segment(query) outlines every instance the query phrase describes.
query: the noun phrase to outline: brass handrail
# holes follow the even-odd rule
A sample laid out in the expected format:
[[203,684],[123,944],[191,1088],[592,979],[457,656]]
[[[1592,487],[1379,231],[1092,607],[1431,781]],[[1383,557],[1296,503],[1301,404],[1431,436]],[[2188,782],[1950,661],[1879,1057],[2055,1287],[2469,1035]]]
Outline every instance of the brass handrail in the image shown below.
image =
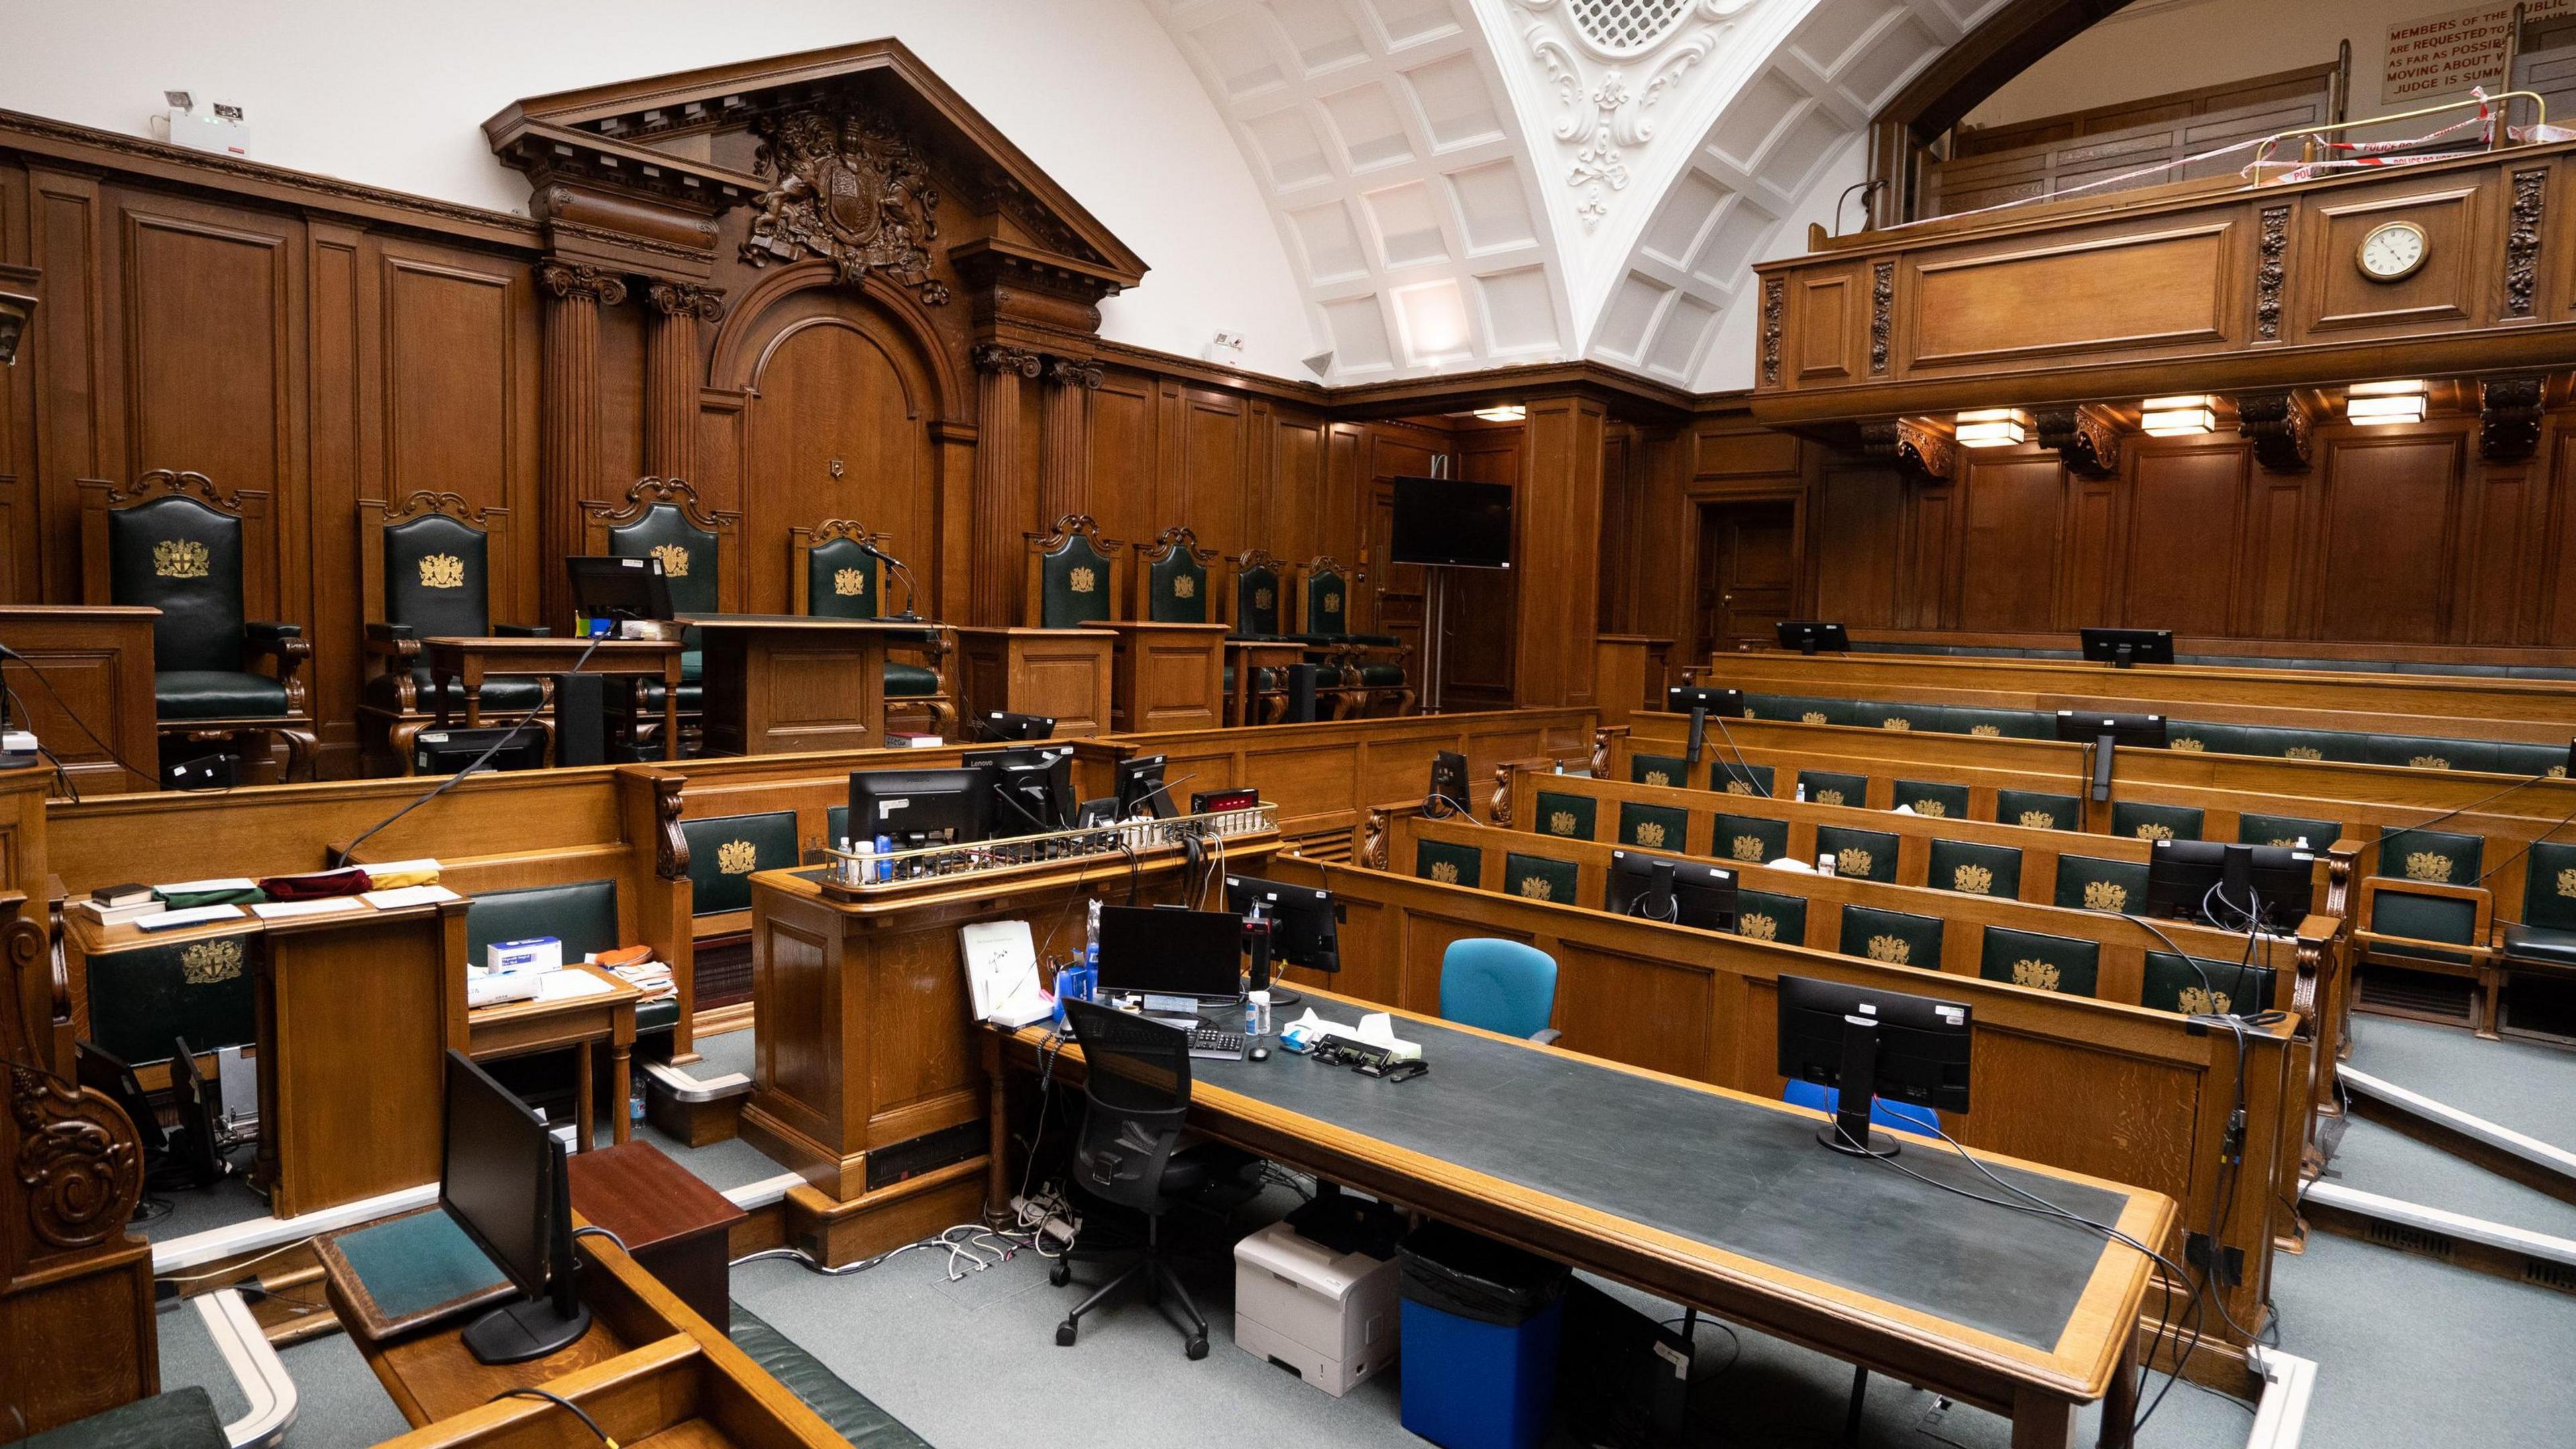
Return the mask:
[[2286,130],[2267,137],[2258,145],[2251,165],[2258,168],[2264,164],[2269,148],[2279,141],[2302,136],[2323,136],[2327,133],[2406,120],[2498,102],[2499,123],[2509,123],[2509,107],[2501,104],[2517,97],[2533,100],[2537,112],[2535,124],[2546,125],[2546,100],[2538,92],[2515,90],[2437,104],[2403,112]]

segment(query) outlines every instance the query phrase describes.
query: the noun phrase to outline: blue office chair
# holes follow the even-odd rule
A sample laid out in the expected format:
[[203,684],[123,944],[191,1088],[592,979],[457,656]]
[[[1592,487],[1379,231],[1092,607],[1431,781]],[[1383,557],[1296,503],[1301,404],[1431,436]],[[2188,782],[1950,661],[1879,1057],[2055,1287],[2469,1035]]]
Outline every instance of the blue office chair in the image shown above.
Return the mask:
[[[1935,1139],[1941,1135],[1938,1110],[1914,1104],[1896,1103],[1873,1097],[1871,1104],[1871,1126]],[[1830,1117],[1839,1111],[1839,1089],[1795,1079],[1788,1081],[1783,1096],[1788,1103],[1822,1112]],[[1868,1369],[1856,1366],[1847,1410],[1844,1443],[1856,1446],[1865,1402]]]
[[1440,983],[1440,1016],[1449,1020],[1544,1044],[1553,1043],[1561,1034],[1549,1026],[1558,971],[1556,960],[1538,949],[1512,940],[1472,938],[1453,941],[1444,953]]

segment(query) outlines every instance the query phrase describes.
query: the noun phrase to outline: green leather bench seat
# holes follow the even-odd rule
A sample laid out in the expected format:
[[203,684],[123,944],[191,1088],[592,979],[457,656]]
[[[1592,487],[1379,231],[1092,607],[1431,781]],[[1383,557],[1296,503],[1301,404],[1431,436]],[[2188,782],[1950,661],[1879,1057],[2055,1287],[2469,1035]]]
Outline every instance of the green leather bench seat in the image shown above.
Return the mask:
[[1819,770],[1801,770],[1797,777],[1798,788],[1807,802],[1864,809],[1868,804],[1867,776]]
[[2526,865],[2527,879],[2520,923],[2505,926],[2503,933],[2504,952],[2509,963],[2576,972],[2576,844],[2544,841],[2529,848]]
[[1685,847],[1687,815],[1682,808],[1623,801],[1619,808],[1617,842],[1622,845],[1656,850],[1679,851]]
[[1953,784],[1899,779],[1894,784],[1891,808],[1902,807],[1919,816],[1933,818],[1966,819],[1969,811],[1970,793],[1967,787]]
[[2270,968],[2153,950],[2145,955],[2140,1005],[2152,1009],[2199,1014],[2248,1013],[2271,1009],[2278,975]]
[[890,698],[912,698],[936,695],[940,689],[940,680],[936,671],[916,664],[888,661],[884,670],[884,693]]
[[1360,681],[1365,687],[1401,687],[1405,681],[1405,672],[1399,664],[1382,663],[1363,663],[1360,667]]
[[288,696],[284,685],[273,677],[248,672],[217,670],[169,670],[156,673],[154,680],[155,706],[161,719],[204,719],[284,716],[288,710]]
[[228,1449],[227,1435],[208,1391],[192,1384],[122,1405],[19,1441],[19,1449]]
[[[544,700],[544,685],[541,677],[522,675],[488,675],[479,693],[483,711],[523,712],[540,706]],[[362,691],[363,702],[378,709],[395,710],[397,675],[383,674],[367,680]],[[434,711],[437,705],[429,672],[424,666],[411,671],[419,710]],[[464,691],[460,682],[450,679],[447,691],[452,712],[464,708]]]
[[2576,973],[2576,930],[2532,926],[2525,924],[2510,924],[2503,929],[2503,945],[2506,959],[2517,964],[2539,965]]
[[2082,828],[2083,813],[2082,804],[2075,796],[2020,790],[1998,789],[1996,819],[1998,823],[2017,824],[2025,827],[2076,831]]
[[737,1347],[811,1409],[856,1449],[929,1449],[924,1440],[831,1371],[809,1353],[737,1302],[732,1304],[729,1337]]
[[[615,881],[601,880],[488,892],[471,897],[467,914],[467,961],[480,963],[490,942],[553,935],[561,941],[565,961],[579,961],[585,954],[612,949],[621,944]],[[677,1021],[680,1005],[676,996],[638,1005],[635,1029],[642,1035],[671,1028]]]
[[[2211,667],[2339,672],[2394,673],[2550,680],[2576,679],[2576,667],[2541,665],[2503,665],[2486,663],[2328,659],[2177,653],[2176,663]],[[1852,652],[2046,660],[2079,660],[2081,650],[1966,645],[1935,641],[1874,640],[1856,646]]]

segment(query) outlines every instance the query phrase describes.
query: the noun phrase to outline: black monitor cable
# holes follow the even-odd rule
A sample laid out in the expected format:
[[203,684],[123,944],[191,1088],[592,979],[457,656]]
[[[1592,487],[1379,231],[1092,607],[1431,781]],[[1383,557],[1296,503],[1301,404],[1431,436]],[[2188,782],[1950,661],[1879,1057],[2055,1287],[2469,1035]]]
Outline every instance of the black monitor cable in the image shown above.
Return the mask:
[[503,1399],[516,1397],[537,1400],[553,1404],[573,1414],[608,1449],[619,1449],[618,1442],[604,1431],[594,1418],[578,1404],[556,1392],[536,1387],[522,1386],[502,1390],[489,1401],[496,1403]]
[[2545,772],[2517,780],[2508,786],[2424,820],[2405,825],[2394,831],[2383,831],[2376,846],[2383,854],[2389,842],[2407,834],[2424,830],[2520,790],[2558,777]]
[[[1733,739],[1724,715],[1712,713],[1709,717],[1717,722],[1722,737],[1736,761],[1736,767],[1728,770],[1730,780],[1737,779],[1737,769],[1741,769],[1743,781],[1764,798],[1773,798],[1773,791],[1762,783],[1742,751]],[[1722,759],[1719,764],[1724,767]]]

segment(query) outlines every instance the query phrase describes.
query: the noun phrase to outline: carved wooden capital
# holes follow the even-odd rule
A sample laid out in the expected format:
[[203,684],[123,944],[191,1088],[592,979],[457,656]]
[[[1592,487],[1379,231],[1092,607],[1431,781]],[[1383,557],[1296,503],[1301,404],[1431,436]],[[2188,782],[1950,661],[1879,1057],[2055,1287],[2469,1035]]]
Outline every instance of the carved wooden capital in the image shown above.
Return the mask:
[[2293,391],[2240,394],[2235,399],[2241,435],[2252,441],[2256,459],[2264,468],[2277,472],[2300,472],[2308,470],[2312,460],[2313,407],[2304,394]]
[[682,792],[686,777],[660,774],[653,781],[655,822],[656,872],[658,879],[671,882],[688,880],[691,861],[690,849],[680,826],[683,810]]
[[2100,477],[2116,475],[2119,465],[2120,435],[2118,418],[2106,409],[2095,405],[2038,410],[2034,416],[2039,446],[2057,451],[2067,467],[2085,476]]
[[1013,347],[997,342],[976,343],[970,355],[973,366],[980,372],[996,374],[1016,374],[1025,379],[1034,380],[1040,377],[1044,367],[1044,358],[1037,352]]
[[2501,463],[2519,462],[2532,457],[2540,437],[2545,378],[2539,375],[2482,380],[2479,385],[2480,411],[2480,453],[2487,461]]
[[675,318],[692,317],[699,321],[711,323],[721,319],[723,311],[721,289],[676,282],[656,280],[647,287],[647,296],[652,306],[662,315]]
[[583,300],[610,306],[622,304],[627,297],[627,284],[621,277],[592,265],[548,259],[537,264],[535,275],[538,285],[550,295],[560,300]]
[[1044,359],[1045,374],[1048,381],[1062,388],[1095,390],[1102,386],[1105,379],[1105,371],[1101,363],[1094,359],[1047,355]]
[[1951,433],[1933,420],[1911,417],[1860,424],[1859,431],[1864,455],[1893,460],[1926,480],[1950,478],[1957,450]]

